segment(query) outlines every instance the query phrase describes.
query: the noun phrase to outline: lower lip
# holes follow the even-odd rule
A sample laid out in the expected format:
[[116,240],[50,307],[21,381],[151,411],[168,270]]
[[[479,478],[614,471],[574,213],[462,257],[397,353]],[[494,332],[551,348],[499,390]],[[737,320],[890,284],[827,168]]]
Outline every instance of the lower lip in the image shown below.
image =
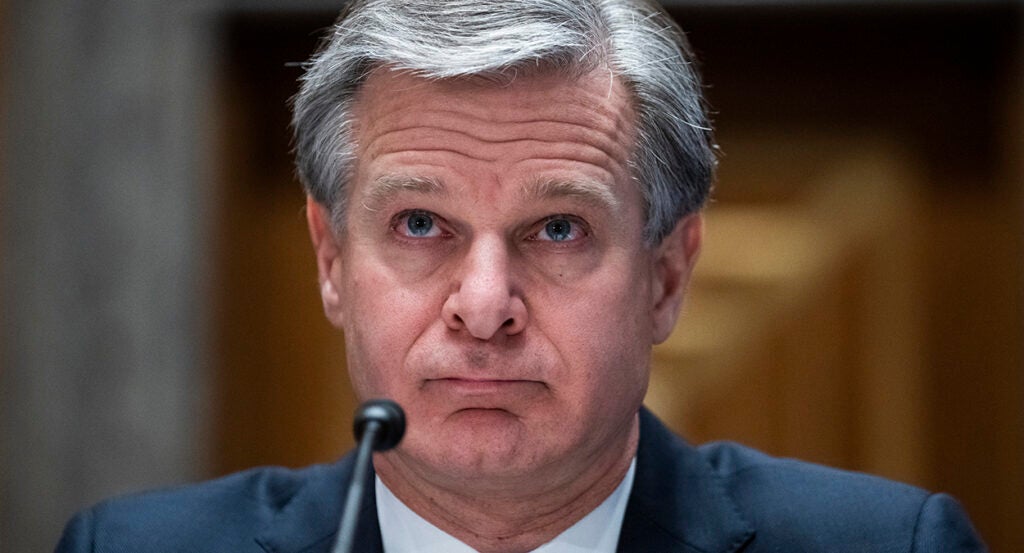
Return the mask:
[[428,380],[422,389],[425,400],[436,410],[449,414],[458,414],[462,417],[470,415],[475,416],[473,420],[494,422],[493,416],[502,413],[520,413],[529,408],[534,407],[545,399],[547,387],[543,382],[526,380],[486,380],[451,378]]
[[538,385],[538,382],[523,380],[483,380],[452,378],[445,378],[427,382],[451,392],[462,395],[486,395],[508,393],[513,391]]

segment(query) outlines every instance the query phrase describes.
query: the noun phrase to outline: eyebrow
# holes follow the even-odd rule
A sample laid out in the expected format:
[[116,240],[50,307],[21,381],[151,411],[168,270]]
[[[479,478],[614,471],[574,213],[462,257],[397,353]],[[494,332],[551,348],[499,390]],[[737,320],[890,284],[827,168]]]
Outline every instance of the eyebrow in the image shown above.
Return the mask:
[[372,211],[377,211],[384,205],[400,193],[409,192],[420,194],[434,194],[445,198],[450,195],[448,189],[441,180],[430,177],[416,177],[400,175],[386,175],[371,181],[362,204],[363,208]]
[[540,200],[568,197],[578,199],[597,208],[615,212],[621,204],[607,185],[599,181],[587,179],[570,180],[543,178],[528,183],[522,190],[523,194],[527,199]]
[[[540,178],[529,182],[521,188],[521,196],[527,200],[541,201],[557,198],[574,198],[592,206],[609,211],[617,210],[620,203],[608,186],[596,180],[586,179],[569,180],[552,178]],[[443,198],[450,198],[450,191],[443,182],[438,178],[398,175],[386,175],[371,181],[362,204],[363,208],[370,211],[377,211],[398,194],[408,192],[426,195],[437,195]]]

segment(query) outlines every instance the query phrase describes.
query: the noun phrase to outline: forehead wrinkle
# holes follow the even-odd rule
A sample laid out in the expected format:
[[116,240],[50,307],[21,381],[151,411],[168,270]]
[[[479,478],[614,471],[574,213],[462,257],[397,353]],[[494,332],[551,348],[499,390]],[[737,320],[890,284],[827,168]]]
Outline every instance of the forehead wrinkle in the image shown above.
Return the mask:
[[431,177],[426,177],[399,175],[384,175],[373,180],[368,186],[361,206],[368,211],[377,211],[399,194],[408,192],[426,195],[437,195],[445,198],[449,197],[449,191],[441,180]]
[[[574,147],[599,153],[613,160],[624,160],[628,155],[618,140],[620,135],[613,130],[595,129],[580,124],[557,121],[543,120],[533,124],[545,125],[548,130],[559,126],[564,130],[568,129],[567,136],[549,137],[535,128],[518,132],[508,130],[522,124],[518,123],[504,123],[505,130],[497,130],[482,126],[477,127],[453,124],[448,120],[435,125],[420,124],[397,127],[379,133],[363,146],[363,154],[372,158],[398,153],[449,153],[473,159],[488,161],[497,161],[506,149],[500,147],[518,144]],[[469,153],[474,146],[499,147],[499,150],[490,149]],[[421,144],[425,139],[431,142]]]
[[[378,133],[369,141],[368,152],[380,149],[387,154],[388,147],[375,145],[379,142],[387,142],[421,134],[429,134],[433,137],[463,138],[470,141],[488,144],[506,144],[518,142],[560,143],[570,139],[579,140],[610,155],[614,155],[624,137],[631,137],[624,121],[588,121],[554,118],[535,118],[497,122],[456,111],[422,111],[428,121],[409,125],[396,125]],[[556,129],[564,132],[565,136],[547,139],[542,137],[544,132]]]
[[589,205],[612,212],[617,211],[620,206],[620,202],[607,186],[599,181],[590,179],[575,179],[541,178],[528,182],[522,189],[522,194],[526,200],[541,200],[568,197],[578,199]]

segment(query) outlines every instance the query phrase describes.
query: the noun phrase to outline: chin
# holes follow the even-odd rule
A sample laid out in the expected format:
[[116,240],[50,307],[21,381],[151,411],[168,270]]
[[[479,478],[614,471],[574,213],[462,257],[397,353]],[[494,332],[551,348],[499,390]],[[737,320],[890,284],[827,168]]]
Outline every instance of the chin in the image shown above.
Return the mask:
[[545,452],[537,448],[543,441],[531,437],[522,422],[505,412],[482,410],[478,412],[461,413],[450,418],[443,425],[408,436],[406,442],[399,447],[406,456],[440,475],[456,479],[490,479],[507,480],[534,474],[537,468],[550,460],[551,452]]

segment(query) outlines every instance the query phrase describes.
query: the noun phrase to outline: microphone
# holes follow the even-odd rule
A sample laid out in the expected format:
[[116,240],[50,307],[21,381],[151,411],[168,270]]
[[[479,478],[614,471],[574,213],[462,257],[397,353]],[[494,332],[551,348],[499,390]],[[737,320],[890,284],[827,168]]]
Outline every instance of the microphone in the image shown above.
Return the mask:
[[404,412],[396,402],[388,399],[376,399],[365,402],[356,410],[353,426],[354,433],[358,444],[355,465],[351,475],[351,481],[346,497],[342,519],[337,540],[332,553],[351,553],[359,508],[364,490],[364,482],[369,463],[371,451],[386,451],[396,446],[403,437],[406,425]]

